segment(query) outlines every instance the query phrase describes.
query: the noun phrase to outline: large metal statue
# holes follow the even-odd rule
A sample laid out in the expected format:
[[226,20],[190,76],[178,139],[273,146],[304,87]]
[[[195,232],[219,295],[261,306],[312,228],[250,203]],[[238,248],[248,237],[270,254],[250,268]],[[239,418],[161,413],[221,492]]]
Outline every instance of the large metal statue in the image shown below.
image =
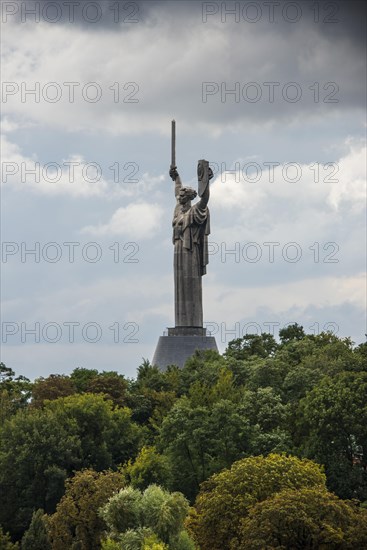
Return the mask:
[[[203,323],[202,277],[206,272],[206,267],[208,263],[208,236],[210,231],[208,202],[209,198],[209,180],[214,176],[207,160],[198,160],[198,193],[192,188],[183,186],[177,170],[175,151],[175,121],[172,121],[171,165],[169,173],[171,178],[175,183],[176,206],[174,210],[173,221],[174,267],[175,307],[175,327],[168,328],[167,333],[159,337],[152,363],[164,371],[170,365],[177,365],[182,368],[185,363],[196,351],[207,350],[218,351],[214,336],[208,335]],[[199,194],[200,200],[192,205],[191,201]]]
[[170,176],[175,183],[175,195],[177,203],[174,210],[173,221],[174,267],[175,302],[175,327],[186,327],[199,328],[203,327],[202,286],[202,277],[206,272],[206,266],[208,262],[208,249],[207,244],[210,227],[208,203],[209,199],[209,180],[214,176],[207,160],[198,160],[198,192],[200,200],[192,206],[191,201],[197,196],[197,192],[192,188],[183,186],[177,170],[175,155],[175,121],[172,120],[172,140]]

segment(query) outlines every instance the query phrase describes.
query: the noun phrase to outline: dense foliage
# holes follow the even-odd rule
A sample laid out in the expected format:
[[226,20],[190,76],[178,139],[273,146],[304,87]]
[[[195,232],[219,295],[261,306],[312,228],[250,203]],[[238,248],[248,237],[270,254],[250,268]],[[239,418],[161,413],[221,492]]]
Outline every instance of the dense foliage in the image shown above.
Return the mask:
[[285,489],[320,488],[325,488],[325,477],[318,465],[308,460],[271,454],[266,457],[261,456],[246,458],[234,463],[231,468],[213,476],[207,481],[203,483],[195,504],[195,508],[188,522],[189,527],[192,531],[202,550],[221,550],[231,544],[231,546],[241,548],[240,544],[234,546],[234,541],[238,540],[241,523],[251,509],[258,503]]
[[[366,517],[363,511],[367,498],[367,343],[356,346],[347,338],[341,339],[330,333],[308,336],[298,324],[280,330],[280,343],[269,334],[250,335],[231,341],[223,356],[213,351],[197,352],[182,369],[172,366],[164,372],[144,361],[138,369],[136,380],[131,380],[116,372],[77,368],[69,375],[54,374],[32,382],[0,363],[0,526],[0,541],[3,548],[90,548],[119,549],[123,541],[126,548],[193,548],[193,543],[182,525],[185,518],[176,511],[181,522],[179,532],[169,536],[159,529],[169,529],[169,512],[159,528],[147,523],[139,503],[139,519],[127,529],[117,531],[109,519],[110,500],[128,490],[142,500],[147,490],[178,502],[192,504],[185,524],[200,548],[221,549],[277,547],[273,540],[282,540],[285,535],[276,531],[276,525],[293,536],[287,525],[294,519],[294,538],[284,542],[285,547],[318,548],[328,544],[336,548],[363,547]],[[308,545],[297,540],[297,531],[303,532]],[[256,527],[262,522],[268,527],[260,532]],[[346,520],[336,527],[341,515]],[[320,514],[326,519],[321,527]]]

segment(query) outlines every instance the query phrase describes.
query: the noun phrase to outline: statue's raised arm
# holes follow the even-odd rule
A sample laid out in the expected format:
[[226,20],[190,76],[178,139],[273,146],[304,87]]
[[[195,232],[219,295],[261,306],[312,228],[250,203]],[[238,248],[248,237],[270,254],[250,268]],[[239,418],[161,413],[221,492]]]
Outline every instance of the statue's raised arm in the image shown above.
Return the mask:
[[181,179],[177,171],[177,167],[171,165],[169,172],[170,177],[175,183],[175,196],[177,200],[179,195],[182,185]]
[[199,203],[197,203],[198,207],[202,209],[205,209],[208,203],[209,199],[209,180],[213,178],[213,174],[212,170],[209,166],[209,162],[204,159],[198,160],[197,176],[198,174],[198,192],[200,199]]

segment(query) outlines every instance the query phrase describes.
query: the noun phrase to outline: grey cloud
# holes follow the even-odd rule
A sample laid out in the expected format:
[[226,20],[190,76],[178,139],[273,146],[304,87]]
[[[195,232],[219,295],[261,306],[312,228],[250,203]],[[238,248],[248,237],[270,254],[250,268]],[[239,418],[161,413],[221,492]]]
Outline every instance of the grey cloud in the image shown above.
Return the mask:
[[[51,60],[46,49],[53,47],[49,36],[45,33],[45,52],[42,66],[38,55],[34,58],[35,68],[25,77],[30,81],[34,78],[48,78],[47,71],[53,71],[53,79],[65,80],[75,78],[76,73],[80,81],[99,80],[104,87],[104,98],[98,103],[63,104],[17,105],[19,115],[48,120],[46,124],[61,125],[69,129],[108,128],[115,133],[162,129],[160,121],[172,115],[186,121],[189,127],[215,130],[242,127],[246,125],[303,124],[305,120],[339,117],[342,110],[362,110],[365,105],[365,63],[359,47],[362,37],[360,3],[330,2],[319,6],[338,6],[338,23],[322,23],[322,14],[318,23],[313,21],[309,2],[301,2],[303,17],[297,24],[284,21],[270,23],[264,18],[255,24],[229,21],[222,24],[219,13],[206,23],[202,23],[201,2],[139,2],[140,23],[122,26],[129,32],[120,34],[110,31],[112,25],[87,24],[81,20],[87,34],[80,37],[85,53],[80,51],[80,41],[73,57],[73,34],[70,35],[70,61],[58,50]],[[109,86],[120,75],[137,83],[139,103],[135,105],[124,105],[124,109],[113,103]],[[104,36],[109,39],[103,62],[98,54],[104,43]],[[102,2],[104,12],[109,9],[108,2]],[[37,71],[37,64],[43,67],[43,72]],[[93,31],[100,28],[105,34]]]

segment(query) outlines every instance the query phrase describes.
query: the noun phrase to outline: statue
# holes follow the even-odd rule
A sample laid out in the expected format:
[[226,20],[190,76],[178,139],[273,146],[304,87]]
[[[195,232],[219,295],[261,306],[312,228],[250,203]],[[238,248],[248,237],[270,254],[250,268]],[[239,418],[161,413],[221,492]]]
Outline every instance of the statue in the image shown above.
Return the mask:
[[169,174],[171,178],[175,183],[175,195],[177,203],[174,212],[172,224],[173,228],[174,260],[175,312],[175,327],[192,327],[203,328],[202,289],[202,277],[206,272],[206,266],[208,262],[208,237],[210,230],[209,210],[207,206],[209,199],[209,180],[214,176],[207,160],[202,160],[198,162],[199,201],[192,206],[191,201],[197,196],[197,192],[192,188],[183,186],[175,164],[175,121],[172,121],[172,156]]
[[[169,173],[171,178],[175,183],[175,190],[176,204],[173,216],[174,272],[175,318],[175,327],[168,328],[167,334],[160,336],[153,357],[152,364],[164,370],[170,365],[177,365],[183,367],[188,358],[192,356],[197,350],[212,350],[218,352],[214,336],[208,335],[203,323],[202,288],[202,277],[206,272],[206,267],[208,263],[208,236],[210,232],[209,211],[208,207],[209,195],[209,180],[214,176],[207,160],[198,160],[198,193],[192,188],[183,186],[177,170],[175,154],[175,121],[172,120],[171,164]],[[200,200],[192,205],[191,201],[199,194]]]

